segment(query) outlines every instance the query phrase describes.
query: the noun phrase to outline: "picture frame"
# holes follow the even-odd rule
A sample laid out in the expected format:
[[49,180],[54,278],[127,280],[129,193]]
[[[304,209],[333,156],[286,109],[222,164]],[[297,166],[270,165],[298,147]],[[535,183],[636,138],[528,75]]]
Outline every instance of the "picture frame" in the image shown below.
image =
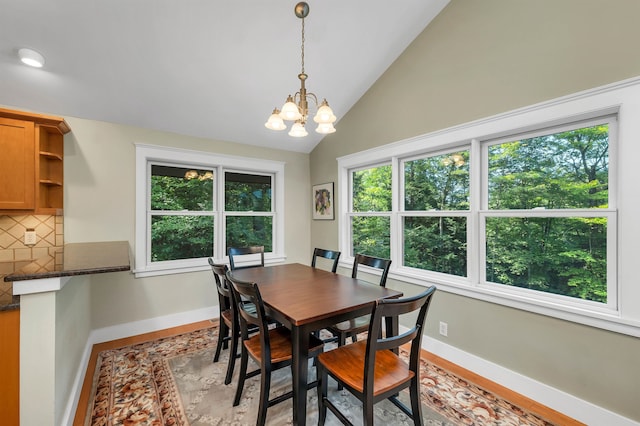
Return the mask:
[[312,216],[314,220],[334,220],[334,209],[335,203],[334,184],[332,181],[327,183],[312,185],[312,210],[313,214]]

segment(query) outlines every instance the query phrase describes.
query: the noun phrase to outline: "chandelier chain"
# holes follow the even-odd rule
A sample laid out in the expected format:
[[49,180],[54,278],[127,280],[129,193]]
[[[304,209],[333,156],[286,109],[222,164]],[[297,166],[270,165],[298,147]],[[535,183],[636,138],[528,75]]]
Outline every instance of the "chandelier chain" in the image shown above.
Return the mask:
[[305,38],[305,21],[303,17],[302,19],[302,33],[301,54],[301,73],[303,74],[305,73],[304,60],[305,50],[304,52]]

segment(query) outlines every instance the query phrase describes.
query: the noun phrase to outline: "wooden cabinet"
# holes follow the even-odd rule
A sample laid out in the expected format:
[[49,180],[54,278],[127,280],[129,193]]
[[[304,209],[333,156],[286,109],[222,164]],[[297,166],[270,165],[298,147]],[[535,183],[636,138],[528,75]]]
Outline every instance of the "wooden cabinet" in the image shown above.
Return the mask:
[[63,159],[64,155],[63,142],[64,135],[70,130],[63,118],[10,110],[0,109],[0,214],[62,214],[63,202]]
[[0,419],[0,423],[8,425],[19,425],[19,349],[20,311],[17,309],[9,311],[0,311]]
[[25,121],[5,118],[0,117],[0,173],[0,209],[35,209],[35,148],[34,123]]

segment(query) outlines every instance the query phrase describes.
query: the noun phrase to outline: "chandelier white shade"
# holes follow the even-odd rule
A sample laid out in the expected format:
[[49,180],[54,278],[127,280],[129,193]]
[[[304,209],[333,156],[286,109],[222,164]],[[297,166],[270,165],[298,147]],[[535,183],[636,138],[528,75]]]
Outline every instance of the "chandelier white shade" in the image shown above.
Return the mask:
[[293,137],[303,137],[308,135],[308,133],[303,125],[299,120],[292,125],[291,129],[288,134]]
[[292,121],[294,122],[288,134],[293,137],[303,137],[309,135],[305,127],[307,122],[309,111],[308,109],[309,99],[313,100],[317,108],[317,111],[313,119],[318,125],[315,131],[322,134],[327,134],[334,133],[336,130],[332,124],[336,121],[336,117],[330,107],[326,99],[318,106],[318,99],[315,94],[306,90],[305,82],[308,77],[304,69],[304,41],[305,43],[304,18],[309,14],[309,5],[305,2],[299,2],[295,7],[294,11],[296,16],[302,20],[301,72],[298,76],[300,83],[300,89],[294,96],[289,95],[281,109],[275,108],[265,124],[265,127],[272,130],[283,130],[287,127],[284,121]]
[[271,115],[268,120],[265,124],[265,127],[272,130],[282,130],[286,129],[286,126],[281,116],[280,117],[280,112],[281,111],[276,108],[275,107]]

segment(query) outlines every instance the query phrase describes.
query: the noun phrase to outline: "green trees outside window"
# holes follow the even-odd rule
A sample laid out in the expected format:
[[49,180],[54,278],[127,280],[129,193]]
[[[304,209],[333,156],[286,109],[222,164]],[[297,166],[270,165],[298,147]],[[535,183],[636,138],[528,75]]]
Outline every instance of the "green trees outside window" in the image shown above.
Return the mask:
[[[469,152],[465,150],[404,161],[404,208],[409,213],[404,217],[403,254],[403,264],[409,267],[466,277],[467,273],[467,216],[453,216],[452,213],[469,210]],[[419,212],[423,213],[419,216],[412,216]]]
[[[615,214],[609,207],[609,143],[611,118],[604,118],[525,135],[475,142],[479,158],[471,158],[471,148],[457,148],[396,160],[401,174],[397,189],[392,184],[392,164],[378,165],[350,171],[351,185],[350,209],[347,216],[351,226],[352,254],[361,253],[387,258],[401,256],[396,265],[460,277],[477,276],[480,283],[516,287],[607,304],[607,254],[608,232]],[[469,270],[469,256],[480,259],[478,272]],[[400,249],[391,254],[391,239],[396,232]],[[397,195],[398,209],[393,211],[393,197]],[[477,167],[474,185],[470,167]],[[469,244],[469,237],[474,238],[474,245]],[[478,192],[472,198],[472,188]]]
[[[493,211],[533,211],[536,215],[524,214],[507,217],[486,217],[486,281],[606,303],[607,299],[606,273],[607,259],[607,217],[586,215],[585,211],[608,208],[609,164],[609,125],[602,124],[488,146],[488,208]],[[546,211],[573,211],[570,217],[546,214]]]
[[352,255],[361,254],[384,258],[390,258],[390,218],[388,214],[392,209],[391,200],[392,195],[391,178],[392,169],[390,165],[384,165],[356,171],[351,174],[353,194],[352,199],[352,209],[354,213],[351,217]]
[[[151,167],[150,203],[151,247],[151,261],[155,262],[213,257],[214,253],[216,218],[219,214],[216,208],[216,195],[217,173],[213,168],[204,170],[158,164]],[[271,251],[273,230],[272,185],[272,176],[234,172],[224,172],[224,180],[225,246],[264,245],[267,252]]]
[[[207,257],[213,256],[214,242],[214,224],[213,209],[214,175],[212,170],[197,170],[180,167],[160,165],[151,165],[151,192],[150,196],[151,224],[151,262]],[[203,215],[195,215],[191,212],[199,212]]]
[[[225,204],[226,226],[226,247],[238,247],[258,245],[263,245],[266,252],[272,251],[273,219],[271,215],[272,207],[272,187],[271,176],[231,172],[225,172]],[[268,213],[270,216],[258,216],[259,212]]]

